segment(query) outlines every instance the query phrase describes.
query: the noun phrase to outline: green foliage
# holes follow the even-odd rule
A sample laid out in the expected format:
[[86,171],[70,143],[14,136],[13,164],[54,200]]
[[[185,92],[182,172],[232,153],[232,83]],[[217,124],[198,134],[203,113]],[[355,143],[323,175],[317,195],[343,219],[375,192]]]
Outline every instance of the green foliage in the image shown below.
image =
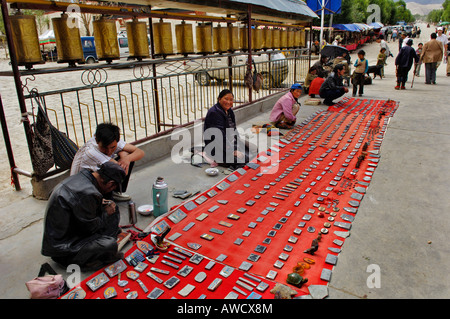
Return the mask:
[[[334,16],[334,23],[366,23],[367,19],[372,13],[372,11],[367,12],[367,9],[370,4],[377,4],[380,8],[380,13],[381,23],[388,25],[394,25],[397,21],[414,22],[415,18],[406,7],[406,3],[402,0],[396,2],[393,0],[342,0],[342,12]],[[450,4],[450,0],[445,1]]]

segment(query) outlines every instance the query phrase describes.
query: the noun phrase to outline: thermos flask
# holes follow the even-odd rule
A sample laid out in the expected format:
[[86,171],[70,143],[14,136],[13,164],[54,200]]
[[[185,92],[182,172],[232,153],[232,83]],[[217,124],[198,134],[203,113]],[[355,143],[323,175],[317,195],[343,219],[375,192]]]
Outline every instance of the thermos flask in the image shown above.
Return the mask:
[[128,204],[129,219],[129,223],[132,225],[135,225],[137,221],[136,209],[135,204],[133,201],[129,201]]
[[153,197],[153,213],[154,217],[157,217],[167,212],[168,212],[168,185],[167,185],[162,177],[158,177],[154,184],[153,185],[152,189]]

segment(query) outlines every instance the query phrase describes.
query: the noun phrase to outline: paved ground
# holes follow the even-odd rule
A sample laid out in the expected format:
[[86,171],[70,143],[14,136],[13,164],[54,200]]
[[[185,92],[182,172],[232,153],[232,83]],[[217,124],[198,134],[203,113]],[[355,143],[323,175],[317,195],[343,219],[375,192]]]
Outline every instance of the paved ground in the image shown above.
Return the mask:
[[[437,85],[425,85],[423,73],[415,81],[413,90],[410,80],[405,91],[394,91],[395,81],[394,60],[389,57],[385,80],[376,79],[373,84],[365,88],[365,98],[384,99],[391,98],[400,102],[400,107],[390,122],[381,150],[382,157],[351,229],[351,236],[346,240],[329,284],[329,298],[334,299],[368,298],[373,299],[412,298],[450,298],[450,280],[448,272],[450,257],[447,235],[450,230],[448,215],[450,204],[448,193],[450,182],[450,138],[450,111],[447,100],[450,78],[445,76],[445,64],[438,69]],[[40,255],[43,217],[46,201],[39,201],[26,194],[19,194],[10,204],[0,208],[0,265],[1,289],[0,298],[29,298],[24,282],[36,277],[40,264],[50,260]],[[186,189],[193,192],[208,188],[225,176],[209,177],[200,169],[187,164],[174,165],[169,157],[137,170],[132,177],[129,190],[138,206],[151,203],[151,185],[158,175],[164,176],[172,192],[176,189]],[[377,43],[364,46],[370,65],[375,64],[379,47]],[[268,116],[267,112],[240,124],[245,129],[256,123],[266,123]],[[303,119],[318,110],[325,110],[325,106],[303,106],[299,116]],[[144,228],[152,221],[151,217],[138,216],[138,226]],[[121,203],[122,224],[128,224],[126,207]],[[424,24],[421,42],[428,41],[430,30]],[[397,43],[390,42],[394,56],[398,53]],[[169,203],[172,207],[181,201],[171,197]],[[56,270],[67,277],[71,274],[55,266]],[[371,279],[379,272],[379,282]],[[82,273],[81,280],[90,274]],[[373,287],[373,283],[379,283],[379,287]],[[419,40],[415,39],[414,47]]]

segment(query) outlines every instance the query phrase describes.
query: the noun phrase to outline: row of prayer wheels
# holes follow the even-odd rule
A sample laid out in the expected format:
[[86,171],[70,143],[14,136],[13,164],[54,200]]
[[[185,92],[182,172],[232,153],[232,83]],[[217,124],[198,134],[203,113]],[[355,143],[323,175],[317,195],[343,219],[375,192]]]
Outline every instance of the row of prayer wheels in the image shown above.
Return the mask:
[[[154,49],[155,54],[165,56],[177,53],[185,55],[194,53],[207,54],[215,52],[222,52],[242,50],[248,50],[248,27],[238,27],[230,25],[223,27],[219,25],[213,28],[211,24],[199,24],[196,28],[196,49],[194,45],[194,33],[192,24],[188,24],[183,21],[175,26],[177,52],[174,51],[172,35],[172,26],[170,22],[153,23]],[[28,68],[35,64],[43,63],[35,18],[34,16],[18,14],[10,17],[13,38],[18,65],[24,65]],[[52,23],[55,35],[56,46],[58,54],[57,62],[61,63],[66,62],[72,65],[78,62],[83,62],[84,58],[79,29],[73,23],[67,14],[62,14],[61,17],[53,18]],[[251,33],[252,37],[251,41],[252,51],[267,49],[277,49],[301,47],[305,46],[305,30],[291,29],[263,29],[253,28]],[[101,18],[93,22],[95,44],[98,59],[110,62],[120,57],[116,25],[115,20]],[[134,19],[130,22],[126,22],[126,26],[130,58],[142,59],[150,56],[147,27],[147,23]]]
[[[175,26],[177,49],[179,54],[201,53],[204,54],[216,52],[222,52],[242,50],[248,50],[248,28],[229,25],[224,27],[219,25],[213,28],[211,24],[201,24],[196,27],[196,51],[194,47],[193,26],[183,22]],[[261,29],[255,28],[251,30],[252,37],[251,42],[252,51],[271,49],[297,48],[305,46],[305,30],[292,29]],[[166,55],[174,54],[172,43],[172,39],[171,24],[166,22],[154,23],[155,54]],[[157,43],[164,41],[167,45],[158,46]]]

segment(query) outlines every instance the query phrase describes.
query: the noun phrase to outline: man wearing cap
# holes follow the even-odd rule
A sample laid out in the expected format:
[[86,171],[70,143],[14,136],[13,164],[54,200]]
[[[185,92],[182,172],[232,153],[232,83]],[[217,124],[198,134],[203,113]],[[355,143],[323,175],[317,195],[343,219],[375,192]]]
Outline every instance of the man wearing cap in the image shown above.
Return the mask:
[[395,61],[396,69],[397,80],[397,84],[395,88],[397,90],[401,89],[402,90],[406,89],[405,84],[408,78],[408,74],[413,64],[413,62],[418,63],[419,61],[419,57],[416,52],[412,47],[413,41],[412,39],[408,39],[405,46],[401,48],[401,49],[397,56]]
[[121,231],[119,226],[120,216],[118,208],[113,201],[107,199],[113,191],[119,187],[126,175],[124,169],[116,163],[106,161],[96,172],[84,168],[77,174],[69,177],[55,187],[49,199],[46,209],[44,221],[44,229],[41,253],[45,256],[51,257],[55,261],[64,266],[71,264],[77,264],[82,268],[97,269],[121,259],[124,254],[118,253],[117,236]]
[[273,125],[278,128],[283,129],[290,129],[295,124],[296,120],[296,115],[300,108],[300,104],[298,100],[302,92],[302,87],[299,83],[294,83],[291,87],[290,91],[281,97],[275,104],[271,112],[270,116],[270,120]]

